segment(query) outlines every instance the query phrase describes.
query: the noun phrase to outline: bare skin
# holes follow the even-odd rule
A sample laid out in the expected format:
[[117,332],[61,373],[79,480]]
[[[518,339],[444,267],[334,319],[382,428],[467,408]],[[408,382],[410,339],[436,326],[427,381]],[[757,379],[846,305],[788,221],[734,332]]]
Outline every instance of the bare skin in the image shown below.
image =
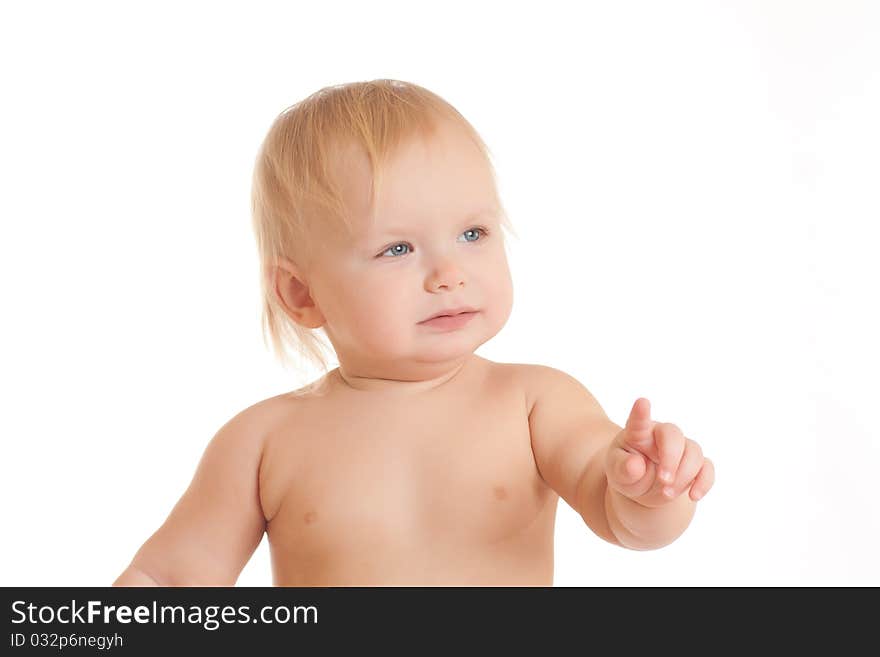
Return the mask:
[[278,585],[315,586],[354,585],[551,585],[553,573],[553,528],[558,495],[542,481],[532,456],[525,395],[514,365],[499,365],[474,355],[453,378],[428,393],[417,395],[349,388],[336,369],[327,376],[327,395],[277,399],[288,408],[289,420],[283,419],[267,434],[262,467],[262,496],[271,548],[274,582]]
[[558,495],[540,476],[530,444],[529,412],[533,404],[527,365],[496,363],[473,355],[432,389],[362,389],[351,387],[337,368],[308,387],[272,398],[248,408],[222,429],[208,448],[191,485],[162,527],[147,541],[114,585],[232,585],[266,531],[270,546],[274,585],[281,586],[551,586],[553,577],[553,534]]
[[[266,532],[270,547],[274,586],[552,586],[554,525],[559,493],[542,478],[532,444],[542,434],[541,452],[548,455],[545,468],[571,505],[576,505],[577,466],[567,475],[552,459],[554,439],[565,434],[538,427],[540,392],[565,379],[554,369],[524,364],[501,364],[470,354],[459,367],[423,386],[386,387],[368,379],[347,378],[338,367],[307,387],[257,403],[230,420],[210,443],[190,485],[161,528],[144,544],[114,585],[232,585]],[[579,443],[582,454],[591,454],[621,428],[608,422],[594,398],[574,389],[584,413],[604,429]],[[601,537],[616,541],[603,527],[600,505],[583,507]]]
[[[636,549],[653,549],[674,540],[688,525],[695,501],[712,486],[711,462],[684,455],[677,466],[677,493],[670,499],[661,491],[665,484],[652,476],[661,458],[645,459],[652,478],[631,477],[646,505],[616,495],[608,484],[617,468],[614,444],[628,433],[608,419],[591,393],[563,372],[539,365],[497,363],[472,355],[430,388],[370,387],[368,380],[349,380],[338,367],[306,388],[265,400],[243,411],[224,426],[210,443],[191,484],[163,525],[141,548],[114,586],[232,585],[265,534],[269,536],[274,586],[552,586],[554,522],[560,496],[581,515],[589,529],[608,542]],[[633,463],[626,458],[618,464],[621,476]],[[674,425],[655,425],[671,436]],[[656,442],[664,449],[676,441]]]

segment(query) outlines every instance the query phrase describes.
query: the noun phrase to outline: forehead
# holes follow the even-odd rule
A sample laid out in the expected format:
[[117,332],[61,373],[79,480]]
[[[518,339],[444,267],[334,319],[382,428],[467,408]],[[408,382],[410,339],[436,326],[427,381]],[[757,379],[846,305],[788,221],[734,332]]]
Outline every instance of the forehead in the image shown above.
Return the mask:
[[424,137],[418,136],[405,140],[389,158],[384,167],[375,197],[375,215],[371,211],[370,202],[374,187],[367,155],[361,149],[350,148],[341,162],[339,179],[344,202],[352,215],[355,238],[365,237],[390,228],[399,228],[439,220],[444,217],[464,220],[471,214],[496,208],[497,200],[494,180],[486,156],[461,127],[446,123],[438,125],[436,133]]

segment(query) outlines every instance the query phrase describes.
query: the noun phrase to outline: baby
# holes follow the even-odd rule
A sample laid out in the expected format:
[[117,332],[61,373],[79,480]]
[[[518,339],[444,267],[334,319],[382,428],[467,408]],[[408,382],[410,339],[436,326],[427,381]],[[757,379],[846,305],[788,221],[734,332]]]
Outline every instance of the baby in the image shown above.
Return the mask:
[[[676,425],[652,421],[648,399],[637,399],[623,428],[610,421],[588,389],[566,373],[547,366],[492,362],[473,353],[502,329],[512,310],[512,284],[502,230],[511,228],[498,194],[488,149],[470,123],[444,99],[417,85],[385,79],[324,88],[281,113],[270,128],[256,161],[253,189],[253,220],[262,268],[264,327],[278,356],[286,361],[291,347],[320,366],[325,374],[305,387],[261,401],[233,416],[209,442],[191,483],[162,526],[143,545],[113,585],[232,585],[267,532],[275,586],[552,586],[554,522],[560,496],[601,539],[634,550],[656,549],[673,541],[689,526],[697,502],[714,484],[713,465]],[[320,349],[319,330],[330,340],[340,365],[329,371]]]

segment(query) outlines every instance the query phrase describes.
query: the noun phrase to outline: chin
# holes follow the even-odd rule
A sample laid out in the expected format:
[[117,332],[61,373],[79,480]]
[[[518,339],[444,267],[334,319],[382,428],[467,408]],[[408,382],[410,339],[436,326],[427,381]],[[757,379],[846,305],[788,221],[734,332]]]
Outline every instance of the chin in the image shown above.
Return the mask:
[[476,337],[472,335],[466,336],[444,334],[443,341],[420,350],[420,359],[427,362],[437,362],[446,361],[471,355],[492,336],[486,337],[482,335]]

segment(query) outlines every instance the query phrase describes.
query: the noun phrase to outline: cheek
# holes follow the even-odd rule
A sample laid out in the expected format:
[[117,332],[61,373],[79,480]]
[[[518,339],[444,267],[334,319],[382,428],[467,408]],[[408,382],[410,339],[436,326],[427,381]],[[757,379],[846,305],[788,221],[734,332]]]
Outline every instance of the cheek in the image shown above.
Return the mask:
[[491,268],[486,274],[485,281],[491,292],[491,298],[496,311],[500,314],[508,315],[510,311],[512,304],[513,285],[510,271],[505,254],[502,252],[493,260]]
[[380,271],[354,277],[344,292],[347,305],[347,311],[350,321],[360,323],[366,329],[389,331],[400,325],[403,320],[410,318],[416,302],[412,297],[412,287],[409,283],[409,277],[402,271],[394,272],[392,267],[387,267]]

